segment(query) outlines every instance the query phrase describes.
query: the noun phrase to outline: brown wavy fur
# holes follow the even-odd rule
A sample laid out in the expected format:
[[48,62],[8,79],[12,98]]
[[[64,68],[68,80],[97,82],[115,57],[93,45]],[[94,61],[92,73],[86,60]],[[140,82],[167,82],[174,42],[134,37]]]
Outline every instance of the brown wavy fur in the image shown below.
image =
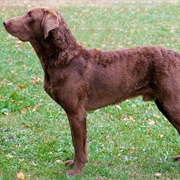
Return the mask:
[[[67,161],[66,165],[71,166],[75,166],[73,170],[66,172],[71,175],[76,175],[82,173],[86,162],[88,161],[87,156],[86,129],[86,119],[87,111],[92,110],[116,103],[141,95],[144,101],[154,100],[158,108],[180,133],[180,53],[160,47],[152,46],[140,47],[129,49],[105,51],[94,49],[87,49],[79,45],[75,39],[62,16],[55,10],[47,8],[34,8],[29,11],[23,16],[4,21],[4,26],[9,33],[17,37],[23,41],[29,41],[35,50],[41,62],[44,72],[44,89],[66,112],[69,120],[75,152],[74,160]],[[179,155],[174,160],[180,160]]]

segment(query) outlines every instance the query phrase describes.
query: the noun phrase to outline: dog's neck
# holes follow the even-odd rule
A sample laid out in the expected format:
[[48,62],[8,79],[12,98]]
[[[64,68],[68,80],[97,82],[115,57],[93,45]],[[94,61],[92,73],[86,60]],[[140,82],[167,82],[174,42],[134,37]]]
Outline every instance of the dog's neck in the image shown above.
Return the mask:
[[59,27],[58,28],[51,31],[49,33],[48,37],[45,39],[41,37],[39,39],[39,37],[32,40],[30,42],[39,58],[43,63],[54,64],[62,64],[62,66],[68,63],[72,58],[78,54],[78,49],[82,47],[77,43],[75,38],[72,34],[65,21],[61,21],[61,23]]

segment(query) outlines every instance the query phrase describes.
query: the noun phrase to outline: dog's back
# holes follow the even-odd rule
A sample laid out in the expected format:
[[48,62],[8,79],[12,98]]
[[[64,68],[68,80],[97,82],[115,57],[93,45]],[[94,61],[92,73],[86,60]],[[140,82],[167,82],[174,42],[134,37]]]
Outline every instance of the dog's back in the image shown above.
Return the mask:
[[148,46],[146,47],[141,47],[137,48],[127,49],[112,51],[105,51],[91,50],[93,54],[91,58],[90,74],[88,77],[88,83],[90,91],[88,91],[88,100],[87,109],[94,109],[119,102],[120,102],[128,98],[132,98],[142,94],[144,101],[147,101],[156,99],[158,95],[155,91],[159,88],[158,84],[160,84],[163,79],[166,79],[166,73],[175,73],[180,79],[180,54],[174,51],[166,49],[161,47],[155,46]]

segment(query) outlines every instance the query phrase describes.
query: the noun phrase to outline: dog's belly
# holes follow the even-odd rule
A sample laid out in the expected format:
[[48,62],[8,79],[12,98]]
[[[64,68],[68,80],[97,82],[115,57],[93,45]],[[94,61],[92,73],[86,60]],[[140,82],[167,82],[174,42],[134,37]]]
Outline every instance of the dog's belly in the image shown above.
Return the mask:
[[148,83],[144,83],[144,85],[141,84],[139,87],[135,86],[136,83],[126,83],[122,81],[122,82],[118,84],[119,83],[113,84],[115,83],[105,84],[104,87],[101,83],[102,86],[97,86],[102,88],[92,87],[90,87],[94,90],[91,90],[87,96],[86,106],[85,107],[87,111],[90,110],[94,110],[105,106],[114,104],[119,103],[126,100],[126,99],[130,99],[138,96],[142,96],[144,102],[145,101],[151,101],[156,99],[157,97],[156,93],[154,91]]
[[85,107],[87,111],[92,110],[94,110],[105,106],[114,104],[120,102],[124,101],[125,100],[129,97],[129,93],[128,92],[125,94],[119,90],[120,91],[116,90],[112,90],[109,92],[107,92],[104,88],[104,91],[97,91],[90,94],[89,93],[87,100],[88,98],[86,105],[86,107]]
[[117,101],[119,100],[116,101],[111,99],[112,98],[107,99],[106,97],[106,99],[102,98],[98,98],[98,100],[96,99],[92,99],[89,101],[87,103],[85,108],[87,111],[94,110],[104,107],[108,105],[110,105],[114,104],[118,102],[121,102],[121,100]]
[[[134,94],[133,96],[133,94],[128,96],[127,95],[123,97],[121,95],[117,96],[103,96],[89,97],[87,102],[86,105],[85,109],[88,111],[98,109],[104,107],[108,105],[112,105],[118,103],[119,103],[126,100],[127,99],[128,99],[138,96],[138,94]],[[151,101],[157,99],[157,97],[153,92],[152,93],[148,93],[142,94],[143,98],[142,96],[143,101]]]

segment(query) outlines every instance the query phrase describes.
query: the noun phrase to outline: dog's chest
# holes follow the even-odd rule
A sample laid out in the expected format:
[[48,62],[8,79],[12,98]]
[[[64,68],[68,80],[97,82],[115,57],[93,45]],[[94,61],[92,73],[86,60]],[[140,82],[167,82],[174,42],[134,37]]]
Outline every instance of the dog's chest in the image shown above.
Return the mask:
[[54,99],[53,91],[53,87],[50,81],[50,79],[44,78],[44,89],[49,96],[53,99]]
[[59,88],[59,90],[62,88],[65,82],[66,76],[62,73],[59,72],[61,71],[54,69],[56,68],[50,69],[52,68],[47,68],[45,69],[44,80],[44,89],[49,96],[55,100],[55,97],[54,92],[57,87]]

